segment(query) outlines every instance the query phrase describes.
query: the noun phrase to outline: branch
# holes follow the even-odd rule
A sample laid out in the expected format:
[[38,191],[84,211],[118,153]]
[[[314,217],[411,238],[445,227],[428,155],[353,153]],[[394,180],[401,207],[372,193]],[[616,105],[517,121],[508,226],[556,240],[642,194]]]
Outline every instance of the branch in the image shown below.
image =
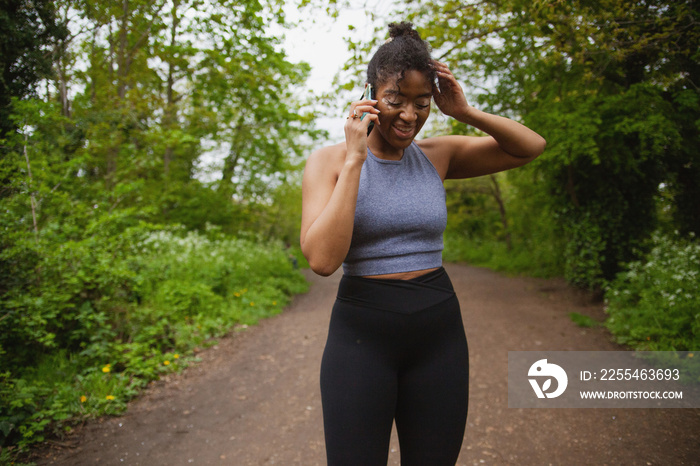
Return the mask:
[[[35,239],[38,243],[38,227],[36,213],[36,201],[34,193],[30,191],[30,200],[32,212],[34,231],[35,235]],[[28,140],[28,136],[29,135],[25,134],[25,141],[23,150],[27,166],[28,172],[29,182],[30,180],[29,186],[31,191],[31,186],[32,176],[28,154],[27,148]]]
[[[150,35],[151,30],[155,21],[159,17],[158,13],[162,10],[166,3],[167,2],[163,2],[156,10],[151,16],[151,18],[145,30],[137,40],[134,44],[129,51],[128,65],[130,65],[133,59],[135,52],[140,48],[143,43]],[[154,1],[151,5],[155,3]]]
[[500,32],[509,28],[513,26],[513,24],[507,24],[487,31],[483,31],[462,37],[460,40],[455,43],[455,45],[439,56],[438,61],[442,61],[446,59],[449,55],[457,49],[464,46],[464,44],[473,40],[482,38],[494,33]]

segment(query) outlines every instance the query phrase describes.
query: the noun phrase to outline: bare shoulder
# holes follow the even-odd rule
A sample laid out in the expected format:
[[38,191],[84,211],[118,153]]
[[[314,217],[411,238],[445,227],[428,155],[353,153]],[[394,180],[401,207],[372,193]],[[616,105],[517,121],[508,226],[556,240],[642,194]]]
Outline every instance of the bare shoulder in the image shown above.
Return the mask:
[[333,174],[336,180],[343,166],[347,151],[345,142],[320,148],[311,153],[307,160],[305,168],[305,175],[308,176],[328,175]]

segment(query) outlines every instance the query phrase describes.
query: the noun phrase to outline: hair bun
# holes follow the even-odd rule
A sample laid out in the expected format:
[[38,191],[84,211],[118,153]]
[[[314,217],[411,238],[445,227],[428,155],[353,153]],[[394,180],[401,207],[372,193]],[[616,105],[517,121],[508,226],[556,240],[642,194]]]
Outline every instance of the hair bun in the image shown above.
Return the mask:
[[393,39],[405,36],[420,40],[422,40],[418,32],[413,28],[413,24],[410,22],[401,22],[399,23],[393,23],[389,24],[389,34],[391,39]]
[[424,74],[431,84],[436,78],[436,72],[433,66],[429,45],[423,40],[410,22],[405,21],[398,23],[392,23],[388,25],[390,36],[378,49],[369,62],[367,72],[367,82],[371,84],[376,88],[390,81],[398,84],[404,77],[406,71],[415,70]]

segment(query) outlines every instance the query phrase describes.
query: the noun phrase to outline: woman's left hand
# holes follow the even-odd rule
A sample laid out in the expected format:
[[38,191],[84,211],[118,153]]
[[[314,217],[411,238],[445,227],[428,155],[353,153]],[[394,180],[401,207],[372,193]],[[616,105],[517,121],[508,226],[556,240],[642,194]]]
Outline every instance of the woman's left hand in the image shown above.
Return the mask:
[[444,114],[452,117],[460,121],[463,121],[470,108],[462,89],[456,79],[447,66],[443,63],[433,60],[432,64],[436,72],[438,79],[437,85],[433,84],[433,97],[437,106]]

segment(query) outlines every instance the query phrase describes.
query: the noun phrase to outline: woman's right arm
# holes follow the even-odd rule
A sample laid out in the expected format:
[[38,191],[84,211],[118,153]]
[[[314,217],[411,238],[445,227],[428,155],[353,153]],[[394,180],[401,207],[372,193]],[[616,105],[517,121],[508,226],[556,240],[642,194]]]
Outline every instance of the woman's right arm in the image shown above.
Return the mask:
[[306,164],[302,186],[302,217],[300,238],[301,248],[313,271],[320,275],[329,276],[339,268],[349,251],[352,235],[360,174],[363,161],[358,157],[347,157],[339,171],[338,154],[333,152],[343,149],[334,147],[322,149],[312,154]]
[[369,112],[365,119],[349,118],[345,125],[346,143],[318,150],[311,155],[306,164],[302,185],[302,215],[300,237],[301,248],[313,271],[322,276],[329,276],[341,266],[350,248],[361,169],[367,154],[367,128],[371,120],[378,124],[375,106],[376,101],[359,101],[351,105],[351,112]]

